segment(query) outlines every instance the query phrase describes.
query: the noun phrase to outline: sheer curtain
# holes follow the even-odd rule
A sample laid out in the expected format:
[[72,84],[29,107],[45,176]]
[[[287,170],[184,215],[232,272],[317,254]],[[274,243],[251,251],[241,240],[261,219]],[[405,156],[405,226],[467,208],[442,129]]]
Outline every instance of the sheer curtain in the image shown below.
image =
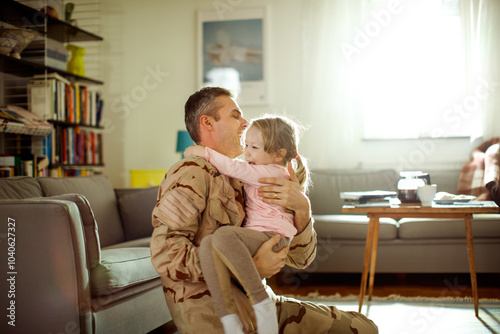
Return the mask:
[[350,32],[359,24],[369,8],[369,0],[343,1],[321,0],[305,0],[303,13],[302,58],[303,63],[301,76],[302,88],[302,97],[301,108],[304,116],[301,116],[308,128],[303,137],[302,148],[309,159],[314,163],[314,168],[323,168],[331,166],[332,156],[336,162],[335,167],[345,167],[339,157],[346,154],[343,148],[329,143],[352,143],[359,135],[361,129],[354,121],[360,117],[360,112],[355,75],[352,68],[348,66],[347,61],[339,46],[351,38]]
[[500,1],[494,0],[461,0],[460,6],[462,21],[462,25],[465,38],[466,55],[467,81],[469,85],[469,90],[477,90],[480,95],[477,96],[481,103],[482,117],[482,131],[476,135],[486,140],[492,137],[500,136]]
[[[460,119],[460,125],[469,126],[475,122],[477,131],[471,135],[486,137],[500,136],[500,9],[500,0],[459,0],[460,19],[465,37],[465,59],[459,58],[460,64],[465,64],[466,75],[453,72],[453,68],[435,67],[439,71],[457,79],[447,84],[430,75],[425,86],[425,76],[419,72],[433,73],[418,62],[413,64],[407,60],[408,48],[412,46],[409,34],[401,34],[400,27],[407,23],[410,15],[418,21],[412,22],[413,30],[411,38],[419,38],[421,32],[432,29],[430,22],[426,18],[419,21],[415,11],[422,10],[422,18],[429,14],[420,6],[423,1],[435,7],[455,0],[395,1],[373,0],[304,0],[303,21],[301,82],[303,86],[301,106],[309,127],[303,138],[302,148],[313,163],[313,168],[352,168],[361,151],[366,155],[374,144],[364,142],[364,111],[376,112],[370,105],[371,101],[392,107],[399,103],[407,110],[415,111],[398,114],[398,108],[391,114],[381,109],[382,118],[372,117],[373,121],[383,125],[396,118],[405,118],[410,127],[426,121],[435,122],[430,128],[437,129],[451,107],[458,103],[474,109],[478,100],[482,114],[482,122],[474,117]],[[385,49],[387,36],[400,33],[401,42],[397,44],[402,54],[399,59]],[[422,57],[444,57],[431,45],[421,53]],[[398,85],[406,87],[413,85],[412,78],[417,76],[424,80],[420,86],[415,85],[413,89],[400,90],[405,96],[401,97]],[[388,73],[376,67],[381,61],[394,71]],[[444,93],[450,96],[433,104],[428,103],[429,98],[440,98]],[[387,84],[389,93],[385,93],[380,88]],[[421,118],[423,108],[429,114]],[[370,78],[366,76],[367,71],[374,73]],[[389,62],[383,57],[391,58],[395,61]],[[373,60],[372,55],[378,56],[377,62]],[[455,120],[460,112],[455,110]],[[461,91],[453,95],[453,89]],[[393,142],[388,147],[396,146]]]

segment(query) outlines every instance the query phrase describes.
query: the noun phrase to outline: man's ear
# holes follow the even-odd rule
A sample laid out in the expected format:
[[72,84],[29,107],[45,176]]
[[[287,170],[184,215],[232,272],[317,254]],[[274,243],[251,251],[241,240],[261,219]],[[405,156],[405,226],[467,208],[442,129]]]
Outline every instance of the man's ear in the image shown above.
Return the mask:
[[200,118],[200,128],[202,128],[208,131],[212,131],[214,126],[214,118],[208,115],[202,115]]
[[287,150],[283,148],[281,149],[280,149],[276,152],[275,161],[277,163],[281,163],[283,162],[287,152]]

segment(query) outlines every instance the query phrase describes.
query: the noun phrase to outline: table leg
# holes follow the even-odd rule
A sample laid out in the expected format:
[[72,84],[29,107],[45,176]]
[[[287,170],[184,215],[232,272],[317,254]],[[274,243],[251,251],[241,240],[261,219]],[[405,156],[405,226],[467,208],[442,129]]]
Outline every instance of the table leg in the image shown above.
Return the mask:
[[379,221],[379,217],[370,217],[370,219],[374,219],[374,225],[375,225],[374,229],[372,246],[371,255],[370,267],[369,276],[369,289],[368,300],[371,300],[373,290],[375,271],[376,264],[377,250],[378,244],[379,228],[380,224]]
[[472,233],[471,222],[472,214],[467,214],[465,218],[465,224],[467,243],[467,248],[469,265],[470,271],[472,290],[474,304],[475,316],[478,317],[478,289],[476,276],[475,259],[473,245],[473,237]]
[[361,283],[360,290],[359,304],[359,308],[358,312],[361,312],[361,310],[365,293],[369,267],[370,255],[372,248],[373,237],[375,228],[375,218],[370,217],[367,234],[365,246],[365,250],[363,263],[363,267]]

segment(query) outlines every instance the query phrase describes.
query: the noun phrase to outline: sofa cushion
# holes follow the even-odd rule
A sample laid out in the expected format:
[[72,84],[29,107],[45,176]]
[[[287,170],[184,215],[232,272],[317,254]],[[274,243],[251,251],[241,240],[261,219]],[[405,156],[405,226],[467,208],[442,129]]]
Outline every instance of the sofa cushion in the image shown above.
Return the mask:
[[[400,225],[398,231],[400,239],[450,239],[457,238],[466,239],[464,219],[442,219],[420,218],[404,218],[399,221]],[[500,238],[500,214],[477,214],[473,216],[471,225],[472,227],[472,233],[474,238]]]
[[0,178],[0,199],[22,199],[38,197],[42,197],[43,195],[42,190],[38,182],[34,178],[26,176],[18,176],[20,177]]
[[157,201],[158,187],[152,187],[150,188],[140,188],[116,189],[115,191],[122,223],[127,241],[151,236],[153,231],[153,227],[151,222],[152,212]]
[[126,241],[125,242],[106,247],[106,249],[122,248],[133,247],[150,247],[151,237],[152,236]]
[[83,195],[89,202],[94,213],[99,229],[99,235],[101,246],[104,247],[125,241],[125,235],[121,224],[114,190],[109,180],[103,175],[95,175],[97,176],[79,177],[73,177],[53,178],[49,177],[37,178],[41,186],[44,196],[53,196],[71,193],[75,193]]
[[349,191],[389,190],[392,191],[396,190],[396,186],[399,178],[394,170],[313,170],[311,174],[313,185],[310,195],[312,210],[313,214],[342,214],[341,209],[344,203],[340,196],[340,192]]
[[96,223],[95,217],[89,202],[83,195],[77,194],[65,194],[63,195],[49,197],[50,199],[71,201],[75,203],[78,207],[84,230],[85,237],[85,241],[88,263],[91,269],[100,264],[100,245],[97,222]]
[[429,175],[432,183],[437,185],[437,192],[447,192],[455,195],[457,188],[457,183],[460,175],[461,169],[433,170],[425,169],[425,170]]
[[128,248],[121,248],[103,249],[101,255],[101,263],[91,271],[91,283],[92,295],[95,297],[101,297],[125,289],[134,285],[149,281],[159,277],[151,262],[150,247],[130,247]]
[[[317,233],[318,238],[335,239],[366,240],[369,219],[365,216],[357,215],[315,215],[314,218],[315,222],[314,227]],[[396,239],[398,234],[397,229],[398,223],[394,220],[390,218],[381,218],[380,221],[379,236],[379,240],[387,240]]]

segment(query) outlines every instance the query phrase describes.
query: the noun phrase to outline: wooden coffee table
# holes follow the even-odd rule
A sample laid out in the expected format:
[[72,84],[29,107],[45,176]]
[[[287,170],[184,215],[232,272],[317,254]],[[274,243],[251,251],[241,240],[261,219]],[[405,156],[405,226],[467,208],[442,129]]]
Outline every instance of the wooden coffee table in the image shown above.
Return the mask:
[[481,202],[483,205],[474,204],[472,201],[471,204],[445,205],[434,205],[431,207],[424,207],[417,205],[391,205],[390,207],[370,206],[351,206],[347,205],[342,208],[342,213],[363,213],[367,215],[369,219],[368,230],[366,240],[359,300],[359,312],[361,310],[366,290],[368,276],[368,272],[370,272],[368,299],[370,300],[372,295],[373,289],[375,270],[379,230],[379,220],[382,216],[398,220],[402,218],[453,218],[464,219],[465,223],[467,246],[469,266],[474,304],[475,315],[478,316],[478,293],[473,243],[473,238],[471,226],[471,221],[473,214],[482,213],[496,213],[500,212],[499,207],[493,202]]

